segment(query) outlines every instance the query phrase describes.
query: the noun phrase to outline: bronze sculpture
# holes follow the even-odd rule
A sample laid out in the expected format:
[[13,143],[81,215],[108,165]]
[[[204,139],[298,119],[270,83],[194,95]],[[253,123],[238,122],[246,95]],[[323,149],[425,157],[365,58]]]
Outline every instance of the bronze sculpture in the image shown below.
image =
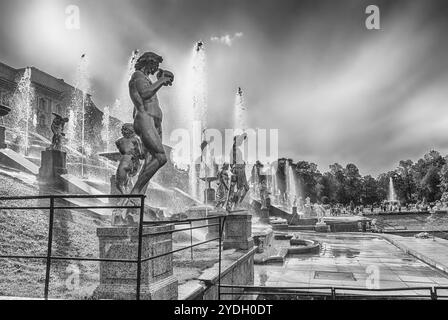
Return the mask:
[[62,137],[65,136],[64,129],[65,124],[70,120],[68,118],[64,118],[58,114],[56,113],[52,113],[55,117],[52,122],[51,126],[51,130],[53,134],[52,140],[52,144],[46,149],[49,150],[56,150],[61,151],[62,149]]
[[[145,52],[137,61],[135,65],[135,72],[133,73],[129,82],[129,91],[131,99],[134,105],[134,128],[135,132],[139,137],[143,145],[144,165],[130,194],[145,194],[150,180],[157,171],[166,164],[167,159],[162,142],[162,113],[157,96],[157,92],[164,86],[171,86],[174,80],[174,76],[171,72],[159,69],[159,65],[164,59],[160,56],[151,52]],[[153,84],[148,75],[154,75],[157,71],[157,80]]]
[[240,204],[241,204],[249,190],[248,182],[246,176],[245,169],[246,165],[242,158],[242,153],[240,149],[239,149],[247,138],[247,134],[243,132],[243,134],[235,136],[231,154],[231,179],[227,201],[226,210],[230,212],[236,208]]
[[123,137],[117,140],[115,143],[121,155],[116,174],[116,187],[121,194],[126,194],[132,187],[132,179],[138,172],[141,166],[140,160],[145,158],[143,154],[140,139],[136,135],[132,123],[127,123],[123,125],[121,130]]

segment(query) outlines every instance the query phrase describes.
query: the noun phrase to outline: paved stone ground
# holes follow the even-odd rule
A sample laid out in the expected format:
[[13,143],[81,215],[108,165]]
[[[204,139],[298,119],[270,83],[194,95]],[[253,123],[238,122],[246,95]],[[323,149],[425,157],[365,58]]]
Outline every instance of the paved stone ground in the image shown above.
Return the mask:
[[444,272],[448,274],[448,240],[437,238],[421,239],[413,237],[404,237],[393,235],[383,235],[384,238],[405,252]]
[[[448,275],[408,254],[381,237],[368,235],[344,234],[319,234],[303,233],[303,238],[321,241],[322,247],[320,254],[313,254],[289,256],[283,265],[255,266],[255,285],[295,287],[306,287],[329,286],[367,288],[367,283],[374,283],[370,274],[372,270],[378,272],[377,283],[376,287],[381,289],[386,288],[407,288],[441,286],[448,286]],[[448,266],[448,241],[444,241],[439,247],[430,247],[427,242],[420,244],[420,248],[430,251],[435,255],[445,252]],[[413,290],[407,293],[413,295],[423,294],[421,290]],[[403,243],[411,238],[402,238]],[[428,294],[428,290],[423,293]]]

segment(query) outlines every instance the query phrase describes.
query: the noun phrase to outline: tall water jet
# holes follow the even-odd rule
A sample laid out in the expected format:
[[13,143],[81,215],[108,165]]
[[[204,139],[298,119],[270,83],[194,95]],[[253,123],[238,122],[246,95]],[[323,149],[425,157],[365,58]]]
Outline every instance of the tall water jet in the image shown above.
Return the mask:
[[135,70],[135,64],[140,56],[140,52],[136,48],[131,54],[128,60],[120,86],[119,95],[114,104],[110,112],[111,116],[115,117],[124,123],[133,123],[133,112],[134,106],[130,98],[129,93],[129,88],[128,84],[131,77]]
[[[201,146],[204,136],[203,134],[207,127],[207,108],[206,69],[205,71],[206,61],[204,43],[200,41],[193,46],[189,71],[191,84],[191,103],[192,109],[190,127],[190,137],[192,137],[192,152],[191,163],[189,171],[189,182],[190,194],[195,197],[200,198],[201,190],[205,189],[199,186],[198,174],[199,175],[197,166],[198,162],[197,154],[201,151]],[[200,168],[202,163],[199,162]]]
[[73,94],[69,112],[72,111],[71,115],[73,115],[73,123],[69,123],[69,127],[71,126],[73,130],[72,134],[68,138],[68,145],[75,146],[75,149],[81,149],[81,177],[84,177],[84,165],[86,153],[85,121],[85,115],[86,99],[88,92],[90,89],[90,80],[88,70],[88,61],[87,56],[83,54],[77,67],[75,79],[75,89]]
[[244,101],[242,88],[240,87],[239,87],[236,94],[235,98],[234,111],[234,129],[240,129],[238,130],[246,131],[248,127],[247,122],[247,110]]
[[12,105],[13,103],[12,111],[9,116],[10,122],[16,136],[19,146],[21,146],[20,150],[24,155],[28,155],[30,123],[32,124],[33,117],[31,117],[32,105],[34,98],[34,89],[31,82],[31,68],[27,67],[25,70],[23,75],[19,81],[12,98]]
[[390,177],[389,180],[389,186],[388,201],[395,202],[393,201],[397,201],[397,198],[394,186],[392,177]]
[[274,165],[271,165],[271,194],[273,202],[277,204],[278,185],[277,182],[277,174]]
[[101,133],[104,144],[106,150],[104,151],[109,152],[110,150],[111,143],[110,130],[110,109],[107,105],[103,110],[102,129]]

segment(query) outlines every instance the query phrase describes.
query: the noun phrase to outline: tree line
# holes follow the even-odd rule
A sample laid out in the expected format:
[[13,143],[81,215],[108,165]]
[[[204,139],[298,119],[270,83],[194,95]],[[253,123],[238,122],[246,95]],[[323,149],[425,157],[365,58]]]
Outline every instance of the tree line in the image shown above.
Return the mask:
[[380,174],[375,178],[370,175],[362,176],[355,164],[349,163],[345,167],[337,163],[330,165],[327,172],[321,173],[316,164],[305,161],[299,161],[295,163],[290,159],[283,158],[278,161],[277,180],[279,188],[283,193],[286,187],[285,165],[289,162],[295,176],[296,186],[302,198],[310,197],[312,202],[349,204],[352,200],[355,205],[369,205],[381,202],[387,198],[389,186],[389,179],[392,177],[397,197],[401,204],[421,202],[419,201],[433,202],[439,200],[448,201],[448,156],[442,156],[438,151],[432,150],[416,161],[402,159],[394,170]]

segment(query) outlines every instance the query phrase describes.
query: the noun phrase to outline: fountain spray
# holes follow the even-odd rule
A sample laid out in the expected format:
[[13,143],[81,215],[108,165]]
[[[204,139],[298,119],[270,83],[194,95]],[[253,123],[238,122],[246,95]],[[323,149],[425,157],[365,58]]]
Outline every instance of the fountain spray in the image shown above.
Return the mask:
[[200,196],[198,176],[196,165],[197,153],[200,149],[200,145],[202,141],[203,135],[207,127],[207,109],[205,60],[205,49],[203,41],[199,41],[193,46],[191,57],[190,68],[191,92],[191,103],[192,107],[191,120],[190,135],[192,138],[192,156],[190,160],[189,180],[190,194],[195,197],[199,198]]
[[396,201],[397,199],[397,198],[394,186],[392,177],[390,177],[389,180],[389,189],[388,200],[391,201]]
[[237,92],[235,97],[234,112],[234,129],[238,129],[243,131],[244,133],[247,129],[247,109],[246,109],[243,97],[243,91],[241,87],[238,87]]
[[23,140],[23,151],[25,156],[28,155],[29,143],[29,123],[31,115],[31,111],[32,103],[34,99],[34,89],[31,82],[31,68],[27,67],[25,70],[23,75],[20,79],[16,88],[13,95],[12,102],[15,105],[10,114],[12,126],[14,130]]
[[[73,123],[68,125],[74,129],[73,135],[69,135],[69,145],[73,146],[73,145],[77,146],[80,138],[81,156],[81,177],[84,177],[84,164],[86,151],[85,140],[85,106],[87,93],[90,88],[88,69],[88,60],[86,54],[83,54],[78,65],[76,74],[75,89],[72,100],[70,112],[73,111]],[[79,91],[81,93],[81,97],[79,100]]]

